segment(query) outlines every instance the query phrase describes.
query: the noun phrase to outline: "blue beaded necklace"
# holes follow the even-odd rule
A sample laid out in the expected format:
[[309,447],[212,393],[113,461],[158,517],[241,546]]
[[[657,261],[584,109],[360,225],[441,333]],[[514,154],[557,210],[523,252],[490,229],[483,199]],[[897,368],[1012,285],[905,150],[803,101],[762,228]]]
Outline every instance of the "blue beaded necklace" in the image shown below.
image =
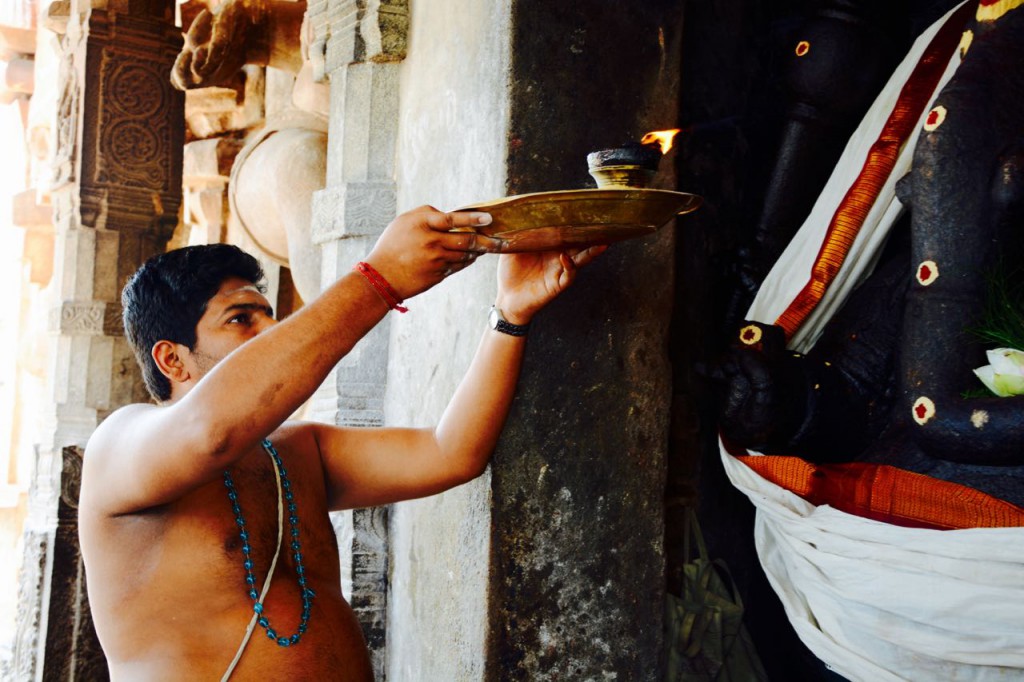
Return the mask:
[[272,628],[264,610],[263,600],[269,587],[269,583],[277,558],[276,553],[261,595],[256,588],[256,578],[252,570],[254,566],[251,556],[250,537],[238,498],[238,494],[229,471],[224,470],[224,481],[242,542],[243,564],[248,594],[253,601],[253,610],[258,623],[266,632],[268,638],[275,641],[280,647],[287,647],[298,643],[307,629],[315,592],[308,586],[302,559],[297,509],[287,472],[279,455],[269,439],[264,439],[261,444],[273,461],[278,482],[279,502],[279,524],[278,553],[281,540],[282,492],[288,508],[291,540],[290,545],[293,552],[303,604],[302,617],[296,633],[290,636],[281,636]]

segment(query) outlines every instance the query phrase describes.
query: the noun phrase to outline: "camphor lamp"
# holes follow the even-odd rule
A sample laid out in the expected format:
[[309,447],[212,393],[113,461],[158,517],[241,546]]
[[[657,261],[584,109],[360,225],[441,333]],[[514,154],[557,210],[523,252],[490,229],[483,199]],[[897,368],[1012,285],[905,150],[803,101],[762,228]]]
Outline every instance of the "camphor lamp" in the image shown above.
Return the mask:
[[588,169],[590,174],[595,180],[599,189],[647,188],[657,173],[662,156],[672,148],[673,140],[679,129],[649,132],[638,142],[630,142],[620,147],[596,151],[587,155]]

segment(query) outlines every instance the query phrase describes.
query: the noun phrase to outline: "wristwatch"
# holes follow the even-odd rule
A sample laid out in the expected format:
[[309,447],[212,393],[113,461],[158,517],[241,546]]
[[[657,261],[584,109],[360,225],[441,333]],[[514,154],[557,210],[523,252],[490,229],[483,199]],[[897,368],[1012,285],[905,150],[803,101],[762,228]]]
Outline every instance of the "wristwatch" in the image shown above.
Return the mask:
[[529,324],[523,325],[512,324],[505,319],[500,309],[492,305],[488,316],[489,326],[496,331],[513,336],[525,336],[529,329]]

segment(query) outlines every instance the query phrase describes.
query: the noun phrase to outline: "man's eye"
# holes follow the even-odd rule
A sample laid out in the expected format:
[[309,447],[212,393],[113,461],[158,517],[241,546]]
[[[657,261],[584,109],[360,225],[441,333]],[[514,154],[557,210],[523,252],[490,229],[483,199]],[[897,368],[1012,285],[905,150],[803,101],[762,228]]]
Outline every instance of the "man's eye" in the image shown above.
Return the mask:
[[249,324],[249,318],[248,314],[241,313],[232,317],[228,321],[229,324]]

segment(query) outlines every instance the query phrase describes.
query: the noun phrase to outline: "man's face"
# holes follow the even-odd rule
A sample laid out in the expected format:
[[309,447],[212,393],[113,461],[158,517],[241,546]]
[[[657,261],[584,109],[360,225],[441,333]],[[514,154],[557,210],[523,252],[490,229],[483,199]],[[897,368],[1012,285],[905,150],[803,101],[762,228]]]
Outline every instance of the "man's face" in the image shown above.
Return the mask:
[[221,360],[244,343],[275,324],[272,308],[267,300],[252,283],[240,278],[229,278],[223,282],[217,293],[209,300],[206,310],[196,326],[196,346],[189,354],[191,371],[197,379],[205,375]]

